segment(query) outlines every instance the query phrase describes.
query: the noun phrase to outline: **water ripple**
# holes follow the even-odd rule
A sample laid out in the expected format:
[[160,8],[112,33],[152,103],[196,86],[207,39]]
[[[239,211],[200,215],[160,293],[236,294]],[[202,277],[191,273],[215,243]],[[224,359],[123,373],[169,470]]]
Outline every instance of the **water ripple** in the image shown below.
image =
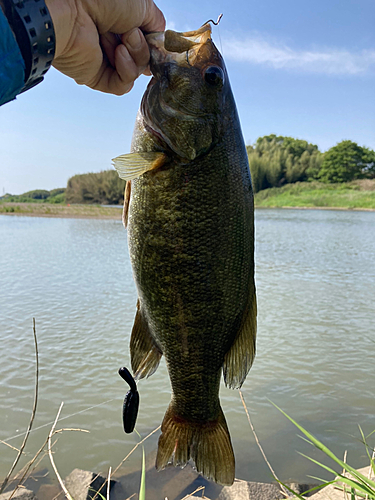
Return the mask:
[[[35,428],[46,426],[34,432],[31,447],[43,442],[61,401],[65,402],[62,416],[73,415],[60,424],[90,429],[90,434],[65,434],[60,437],[56,453],[61,475],[68,474],[72,468],[95,469],[109,465],[116,466],[135,443],[135,437],[123,435],[121,420],[122,399],[127,388],[116,372],[121,365],[130,365],[128,344],[137,300],[127,249],[126,233],[117,221],[57,219],[0,216],[0,351],[3,355],[0,371],[0,440],[15,436],[26,428],[33,401],[34,381],[34,349],[32,335],[32,317],[36,317],[40,360],[40,396]],[[280,406],[341,455],[346,448],[356,466],[365,465],[363,449],[351,435],[358,436],[357,423],[368,433],[374,430],[374,315],[373,298],[375,294],[375,214],[356,212],[259,210],[256,215],[256,274],[259,310],[257,357],[243,389],[258,435],[273,466],[282,479],[306,481],[306,474],[321,474],[294,453],[295,448],[310,453],[298,438],[296,429],[270,404],[269,399]],[[237,459],[237,476],[245,479],[269,481],[269,473],[254,442],[237,391],[227,390],[222,383],[221,399],[231,433]],[[159,425],[170,399],[170,384],[163,360],[158,371],[149,379],[140,382],[141,405],[137,428],[144,435]],[[5,448],[0,455],[0,477],[6,473],[13,455]],[[149,450],[156,446],[158,433],[146,444]],[[17,446],[21,436],[10,443]],[[101,406],[95,405],[114,399]]]

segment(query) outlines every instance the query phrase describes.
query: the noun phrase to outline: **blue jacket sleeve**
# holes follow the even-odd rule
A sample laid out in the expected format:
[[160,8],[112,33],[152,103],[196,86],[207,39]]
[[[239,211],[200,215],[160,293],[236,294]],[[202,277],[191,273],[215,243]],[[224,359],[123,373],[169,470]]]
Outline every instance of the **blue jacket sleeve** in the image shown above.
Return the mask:
[[0,9],[0,105],[1,105],[14,99],[24,86],[24,78],[25,66],[23,58],[17,43],[7,20],[1,8]]

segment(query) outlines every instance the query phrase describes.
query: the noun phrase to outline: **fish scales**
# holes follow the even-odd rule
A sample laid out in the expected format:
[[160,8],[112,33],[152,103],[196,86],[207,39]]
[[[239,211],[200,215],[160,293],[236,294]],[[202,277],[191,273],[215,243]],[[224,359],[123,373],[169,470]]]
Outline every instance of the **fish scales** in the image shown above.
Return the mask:
[[[192,164],[177,165],[157,176],[151,173],[132,181],[133,198],[129,214],[129,248],[141,304],[152,328],[153,334],[166,358],[171,379],[175,401],[181,415],[202,420],[215,416],[207,406],[210,400],[208,378],[215,380],[213,391],[217,398],[217,388],[224,357],[236,335],[249,292],[249,278],[253,265],[249,256],[253,254],[253,242],[245,225],[252,225],[250,179],[246,190],[228,171],[237,167],[237,176],[241,176],[241,163],[237,148],[230,157],[221,144],[208,155]],[[186,395],[188,380],[195,385],[191,398]],[[223,181],[225,176],[232,177],[233,183]],[[228,128],[228,135],[233,137],[233,132]]]
[[[145,94],[135,128],[131,154],[124,160],[125,168],[117,158],[114,165],[120,173],[129,169],[129,161],[136,162],[138,174],[143,160],[149,165],[140,175],[131,175],[131,199],[126,200],[130,257],[139,298],[131,342],[132,367],[137,378],[151,375],[157,367],[161,354],[165,356],[172,387],[172,399],[163,422],[157,458],[157,468],[162,468],[170,461],[176,465],[184,465],[192,456],[199,472],[222,484],[231,484],[234,479],[234,457],[228,430],[219,400],[219,389],[222,370],[227,384],[233,388],[241,385],[251,365],[255,351],[256,306],[254,278],[254,248],[253,195],[247,157],[235,104],[228,82],[221,94],[219,122],[212,125],[210,147],[202,154],[190,153],[201,140],[206,142],[209,132],[191,140],[189,136],[194,129],[189,118],[187,146],[174,136],[167,123],[155,124],[159,108],[163,107],[163,77],[158,74],[157,59],[159,55],[151,51],[151,68],[157,82],[151,84]],[[211,40],[206,38],[203,48],[214,52],[214,62],[223,64]],[[181,99],[185,109],[189,103],[189,114],[194,108],[194,101],[189,102],[184,91]],[[175,140],[176,149],[185,147],[187,158],[173,150]],[[169,103],[178,104],[178,93],[176,89]],[[168,68],[169,89],[175,69]],[[161,90],[157,101],[153,93],[159,83]],[[149,124],[158,127],[158,134],[150,130]],[[197,113],[201,115],[204,99]],[[217,111],[217,103],[209,111]],[[203,129],[200,121],[196,130]],[[201,79],[195,71],[194,78]]]

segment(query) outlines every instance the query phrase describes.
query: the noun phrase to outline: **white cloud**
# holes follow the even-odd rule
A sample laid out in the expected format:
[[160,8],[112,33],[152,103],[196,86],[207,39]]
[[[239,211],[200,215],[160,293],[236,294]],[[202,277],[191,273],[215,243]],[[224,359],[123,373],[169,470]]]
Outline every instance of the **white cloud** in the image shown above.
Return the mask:
[[375,50],[363,50],[358,52],[335,48],[326,48],[318,50],[299,50],[291,48],[284,43],[271,42],[257,35],[242,39],[238,39],[232,36],[222,37],[222,52],[225,59],[230,60],[240,61],[272,67],[278,69],[296,70],[305,72],[335,75],[351,75],[364,74],[375,68]]

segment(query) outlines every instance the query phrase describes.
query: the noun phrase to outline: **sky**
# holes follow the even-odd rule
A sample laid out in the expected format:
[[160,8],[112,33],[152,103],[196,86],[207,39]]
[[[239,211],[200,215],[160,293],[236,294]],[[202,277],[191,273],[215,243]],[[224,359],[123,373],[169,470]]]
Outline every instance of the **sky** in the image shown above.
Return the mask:
[[[159,0],[157,4],[165,14],[168,28],[180,31],[192,30],[223,13],[219,27],[213,28],[213,39],[224,57],[240,117],[245,142],[252,145],[258,137],[271,134],[296,137],[317,145],[322,152],[344,140],[348,139],[375,150],[375,0],[214,0],[190,0],[186,2]],[[0,196],[5,193],[18,194],[34,189],[51,189],[65,186],[72,175],[111,169],[111,158],[129,152],[136,113],[149,78],[141,75],[131,93],[120,97],[104,94],[79,85],[52,68],[41,84],[0,108]]]

